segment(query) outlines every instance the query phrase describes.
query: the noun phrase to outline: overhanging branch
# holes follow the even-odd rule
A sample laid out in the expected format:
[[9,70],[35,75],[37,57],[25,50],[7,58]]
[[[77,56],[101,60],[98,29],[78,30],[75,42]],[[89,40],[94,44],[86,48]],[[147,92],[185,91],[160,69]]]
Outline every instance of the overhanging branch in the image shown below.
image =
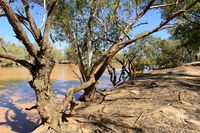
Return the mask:
[[33,65],[26,60],[18,57],[16,55],[9,53],[0,53],[0,58],[3,58],[8,59],[20,64],[30,70]]

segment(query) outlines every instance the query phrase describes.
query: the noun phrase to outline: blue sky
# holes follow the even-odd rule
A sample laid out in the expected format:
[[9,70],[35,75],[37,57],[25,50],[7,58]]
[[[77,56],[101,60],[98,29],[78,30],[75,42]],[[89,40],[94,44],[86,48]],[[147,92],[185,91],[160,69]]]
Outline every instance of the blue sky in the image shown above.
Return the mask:
[[[148,24],[147,25],[143,25],[136,28],[132,31],[133,34],[137,34],[141,33],[145,31],[148,31],[154,28],[159,25],[160,21],[161,23],[161,18],[160,14],[158,10],[151,10],[139,21],[142,22],[148,22]],[[0,37],[1,35],[4,39],[4,40],[8,42],[8,41],[13,42],[17,44],[21,44],[20,43],[15,37],[15,35],[12,29],[12,28],[5,17],[1,17],[0,20]],[[40,26],[42,22],[43,9],[42,8],[37,6],[36,8],[37,9],[33,11],[33,15],[37,25]],[[160,37],[164,39],[169,37],[170,35],[166,32],[168,31],[164,30],[153,34],[155,36],[156,36]],[[67,44],[66,42],[57,42],[55,46],[55,48],[59,49],[63,49]],[[34,41],[34,40],[31,34],[27,31],[26,32],[33,43]]]

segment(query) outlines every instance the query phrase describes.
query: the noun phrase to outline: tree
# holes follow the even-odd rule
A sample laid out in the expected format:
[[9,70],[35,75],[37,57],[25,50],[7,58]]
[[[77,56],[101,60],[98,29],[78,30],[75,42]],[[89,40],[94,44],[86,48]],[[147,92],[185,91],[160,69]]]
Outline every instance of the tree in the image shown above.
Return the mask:
[[[70,42],[76,46],[81,66],[87,66],[83,72],[89,72],[87,77],[84,78],[86,82],[76,87],[69,89],[61,103],[56,103],[55,93],[52,88],[50,80],[50,75],[54,66],[55,62],[52,57],[52,51],[53,47],[51,42],[49,40],[49,36],[53,15],[57,1],[53,0],[47,2],[44,0],[44,16],[46,16],[41,27],[38,28],[32,16],[30,3],[26,0],[21,0],[24,13],[19,11],[17,13],[6,0],[0,0],[0,6],[2,9],[0,16],[3,16],[7,18],[15,33],[17,38],[22,42],[33,61],[26,60],[6,51],[0,53],[1,58],[9,59],[18,63],[27,68],[30,72],[33,80],[29,81],[30,86],[35,90],[37,104],[31,108],[36,108],[41,118],[42,122],[41,125],[33,132],[40,132],[42,133],[59,131],[61,126],[63,126],[65,121],[65,111],[69,104],[73,105],[73,94],[84,89],[85,91],[84,100],[90,100],[95,92],[95,86],[98,80],[102,75],[113,56],[128,45],[140,39],[160,30],[170,28],[165,25],[174,18],[192,8],[199,0],[191,1],[184,9],[173,12],[155,28],[141,35],[134,37],[129,36],[129,34],[134,27],[142,24],[135,25],[138,20],[146,14],[151,9],[168,6],[175,6],[175,3],[162,5],[157,5],[155,0],[146,1],[132,1],[126,0],[121,3],[121,1],[99,1],[95,0],[75,1],[67,0],[69,1],[59,1],[57,13],[60,11],[69,11],[69,7],[67,10],[61,7],[66,4],[72,5],[72,8],[79,12],[77,15],[84,13],[80,20],[78,16],[76,19],[70,17],[69,13],[67,12],[66,21],[63,18],[53,22],[57,23],[61,19],[66,25],[63,27],[66,28],[65,32]],[[39,48],[38,50],[29,39],[22,25],[32,34]],[[98,22],[99,26],[108,28],[108,30],[103,29],[103,33],[100,32],[102,28],[96,27],[92,29],[94,22]],[[93,50],[98,53],[102,52],[102,56],[91,59]],[[105,53],[98,49],[101,47],[109,47]],[[126,13],[127,9],[131,9],[130,14],[123,17],[121,14]],[[108,18],[108,24],[102,23],[100,21],[104,20],[104,17]],[[77,7],[73,7],[73,2],[76,2]],[[132,17],[133,11],[136,11],[136,15]],[[100,16],[101,8],[105,9]],[[136,9],[131,7],[136,3]],[[106,31],[112,31],[107,36]],[[99,14],[96,19],[97,11],[99,11]],[[87,23],[78,24],[83,21]],[[91,55],[85,59],[86,55]],[[47,16],[45,13],[47,7]],[[99,16],[100,20],[96,21]],[[96,29],[99,34],[95,33]],[[89,15],[87,15],[87,11],[89,11]],[[80,11],[79,9],[85,9]],[[92,45],[93,49],[90,49]],[[82,52],[86,50],[86,53]],[[70,107],[73,109],[74,106]]]
[[[76,50],[77,57],[78,57],[77,61],[82,75],[83,81],[92,83],[86,88],[81,88],[85,90],[82,99],[86,101],[91,100],[95,93],[95,85],[98,80],[101,76],[107,67],[113,56],[117,53],[122,49],[136,41],[158,31],[169,28],[174,27],[167,24],[176,17],[186,12],[191,9],[194,5],[198,3],[198,0],[189,2],[179,1],[175,3],[171,3],[171,1],[149,0],[145,1],[139,0],[135,1],[125,0],[114,0],[108,1],[104,0],[100,1],[96,0],[72,1],[71,0],[67,1],[61,1],[61,4],[59,4],[58,10],[55,16],[54,27],[58,36],[62,39],[67,38],[67,41],[71,43]],[[175,10],[169,13],[161,23],[155,28],[145,33],[138,36],[135,36],[131,34],[134,28],[145,24],[147,23],[141,23],[140,20],[145,14],[151,10],[156,9],[165,8],[171,6],[177,7],[185,5],[183,9]],[[94,78],[96,82],[91,82]]]
[[[12,27],[17,39],[21,41],[25,47],[28,53],[32,60],[30,61],[7,51],[5,49],[3,53],[1,50],[0,57],[3,58],[8,59],[18,63],[27,68],[30,72],[32,76],[32,80],[29,81],[30,86],[34,89],[36,96],[36,102],[37,100],[36,107],[42,121],[41,126],[36,129],[35,132],[45,132],[52,127],[57,127],[59,122],[62,117],[63,112],[65,108],[60,105],[58,106],[56,102],[55,95],[50,82],[50,75],[54,66],[55,62],[52,56],[52,44],[49,40],[49,35],[53,14],[57,1],[53,0],[48,3],[48,11],[46,21],[43,22],[44,26],[40,29],[36,25],[31,12],[31,8],[30,3],[26,0],[21,0],[24,13],[18,10],[18,11],[14,10],[9,3],[5,0],[0,0],[0,4],[1,12],[0,17],[7,17],[8,21]],[[34,39],[40,49],[36,48],[27,35],[23,27],[23,26],[33,35]]]

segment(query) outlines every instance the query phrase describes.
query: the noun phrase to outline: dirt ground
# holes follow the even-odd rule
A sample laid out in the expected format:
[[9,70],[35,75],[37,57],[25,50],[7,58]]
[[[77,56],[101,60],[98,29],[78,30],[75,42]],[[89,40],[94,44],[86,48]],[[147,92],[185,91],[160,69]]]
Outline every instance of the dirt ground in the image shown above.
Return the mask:
[[200,133],[200,63],[193,63],[181,67],[170,69],[156,70],[147,73],[129,81],[123,83],[115,87],[109,91],[104,91],[94,102],[86,103],[88,104],[81,103],[76,107],[75,112],[75,116],[68,118],[69,122],[68,127],[71,133],[78,133],[76,132],[85,133],[154,133]]

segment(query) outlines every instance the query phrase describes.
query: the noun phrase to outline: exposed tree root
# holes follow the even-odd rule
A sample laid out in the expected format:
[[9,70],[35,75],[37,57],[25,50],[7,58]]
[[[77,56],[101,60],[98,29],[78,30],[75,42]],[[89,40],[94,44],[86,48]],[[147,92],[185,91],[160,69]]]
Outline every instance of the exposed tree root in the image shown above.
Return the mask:
[[28,110],[37,109],[37,105],[35,105],[29,108],[25,108],[25,110]]

